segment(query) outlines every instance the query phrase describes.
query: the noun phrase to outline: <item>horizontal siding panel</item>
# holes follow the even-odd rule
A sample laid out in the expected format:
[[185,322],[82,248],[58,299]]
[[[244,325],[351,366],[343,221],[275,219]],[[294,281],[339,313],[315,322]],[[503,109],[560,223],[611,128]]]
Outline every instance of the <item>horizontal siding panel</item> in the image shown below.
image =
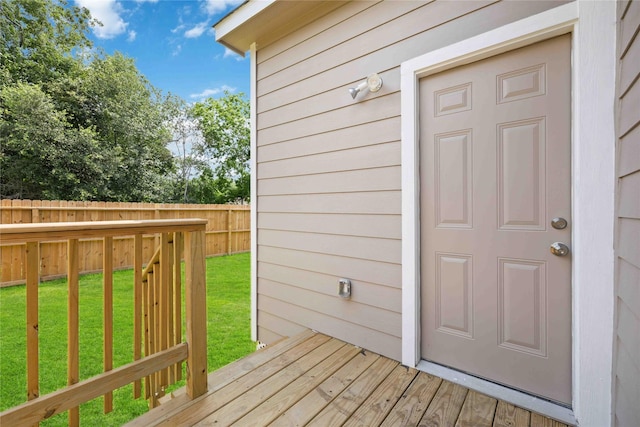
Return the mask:
[[619,377],[616,382],[616,387],[615,394],[616,398],[615,405],[615,425],[621,427],[636,427],[640,425],[640,418],[638,415],[638,403],[631,401],[625,393],[625,390],[620,386]]
[[326,254],[312,253],[273,247],[258,247],[258,263],[262,262],[315,272],[337,277],[343,277],[347,274],[351,280],[364,282],[401,289],[401,266],[398,264],[384,263],[367,260],[330,255]]
[[258,310],[273,314],[279,313],[294,323],[305,325],[309,328],[325,334],[370,350],[398,361],[401,356],[401,339],[396,337],[339,319],[328,316],[274,299],[261,294],[258,299]]
[[619,159],[618,172],[618,176],[621,177],[640,170],[640,126],[638,126],[629,133],[620,139],[618,159]]
[[[516,8],[507,2],[498,3],[441,25],[398,43],[379,50],[368,55],[357,58],[343,65],[335,67],[297,83],[289,83],[276,91],[265,95],[258,86],[257,112],[261,113],[298,100],[301,94],[308,97],[333,89],[362,80],[370,72],[380,72],[395,68],[404,61],[439,48],[443,47],[506,24],[560,5],[563,2],[553,2],[520,2]],[[475,2],[463,2],[471,5]],[[454,2],[445,2],[446,5]]]
[[303,28],[290,34],[286,37],[260,48],[258,52],[258,64],[261,64],[276,56],[325,31],[332,31],[332,28],[354,15],[375,5],[378,1],[363,1],[349,2],[338,9],[327,15],[308,24]]
[[633,38],[636,34],[640,25],[640,3],[637,1],[632,1],[625,10],[624,18],[621,23],[620,45],[623,53],[628,50],[630,44]]
[[[355,125],[382,120],[400,115],[400,94],[396,93],[386,96],[382,96],[321,114],[309,117],[299,121],[291,122],[258,131],[258,146],[270,144],[282,141],[300,138],[306,136],[313,135],[336,129],[346,128]],[[368,133],[366,130],[360,137],[366,139]]]
[[618,297],[622,300],[635,316],[640,319],[640,268],[634,266],[623,259],[619,259],[618,269]]
[[400,141],[388,143],[312,155],[304,157],[260,163],[258,170],[258,179],[262,179],[333,172],[376,168],[400,165]]
[[263,229],[330,234],[338,234],[365,237],[373,237],[391,239],[401,239],[401,215],[378,215],[322,214],[270,213],[258,213],[258,226]]
[[640,219],[640,171],[639,171],[620,179],[619,188],[619,207],[618,216],[621,217]]
[[618,325],[617,334],[619,342],[618,343],[619,348],[623,346],[628,354],[630,359],[638,370],[640,366],[637,366],[640,361],[640,334],[637,332],[640,331],[640,320],[623,304],[618,304]]
[[401,191],[381,191],[377,192],[349,193],[289,195],[283,196],[261,196],[257,208],[258,212],[309,213],[342,213],[365,214],[401,214]]
[[[287,62],[296,64],[258,81],[258,94],[267,94],[290,84],[306,79],[326,70],[354,61],[355,58],[368,55],[372,53],[397,44],[418,34],[488,5],[492,1],[476,1],[474,2],[433,2],[419,8],[412,13],[402,15],[395,19],[398,14],[393,10],[397,8],[401,14],[422,4],[411,2],[405,2],[403,7],[396,3],[381,3],[374,9],[389,9],[384,15],[378,15],[375,21],[368,25],[355,16],[349,21],[356,22],[356,26],[365,25],[371,30],[350,39],[350,33],[343,36],[338,32],[331,32],[332,38],[327,44],[319,40],[323,47],[332,47],[316,54],[312,52],[308,54],[302,49]],[[317,41],[311,38],[306,44],[312,45]]]
[[618,342],[616,373],[619,379],[620,383],[626,394],[632,402],[640,402],[640,365],[640,360],[634,360],[632,359],[623,343]]
[[638,80],[624,96],[621,101],[619,116],[619,135],[624,135],[640,122],[640,82]]
[[[331,275],[303,270],[264,262],[260,262],[258,266],[258,277],[264,279],[288,285],[334,297],[337,297],[338,279],[344,277],[351,279],[351,270],[346,270],[340,275]],[[351,280],[352,288],[351,302],[376,307],[389,311],[399,313],[401,312],[401,289],[378,285],[357,280]]]
[[400,166],[381,168],[319,174],[278,178],[263,179],[258,181],[258,196],[264,196],[306,194],[354,192],[385,191],[401,190]]
[[399,264],[401,260],[401,242],[396,240],[333,235],[267,230],[261,230],[258,234],[258,241],[259,245],[339,256]]
[[272,344],[277,342],[285,337],[270,330],[262,327],[258,326],[257,331],[257,338],[260,343],[268,344]]
[[[355,86],[355,83],[351,82],[346,83],[342,86],[318,94],[313,96],[295,100],[295,101],[271,110],[261,113],[258,122],[258,130],[297,120],[322,113],[328,111],[346,107],[360,102],[366,96],[367,101],[400,91],[400,67],[398,66],[389,70],[378,73],[383,81],[383,86],[377,93],[369,93],[362,95],[356,101],[351,97],[348,91],[349,88]],[[363,81],[365,76],[362,76]]]
[[[373,122],[336,130],[292,140],[258,147],[258,157],[261,163],[257,166],[259,174],[264,162],[277,160],[338,151],[397,141],[400,135],[400,117],[394,117]],[[366,132],[367,138],[361,138]]]
[[260,296],[267,296],[283,302],[338,319],[344,319],[351,323],[376,330],[397,337],[401,337],[401,314],[372,306],[358,303],[348,299],[343,299],[336,295],[330,296],[295,286],[288,285],[265,279],[260,279]]
[[[260,312],[258,320],[259,334],[259,340],[266,343],[271,343],[285,337],[291,337],[297,335],[307,329],[309,329],[302,325],[294,323],[282,317],[274,316],[267,312]],[[265,335],[260,334],[260,328],[264,331]]]
[[634,41],[630,46],[624,57],[620,67],[619,86],[618,93],[625,93],[633,82],[638,78],[639,69],[638,68],[638,64],[640,64],[640,41],[637,36]]
[[[410,2],[380,2],[361,11],[357,11],[355,7],[345,8],[335,11],[333,15],[340,15],[346,18],[331,28],[327,28],[327,23],[319,22],[327,29],[312,36],[294,46],[271,58],[260,63],[257,79],[261,80],[277,72],[290,67],[302,61],[306,58],[317,57],[323,57],[323,53],[330,47],[344,44],[350,47],[354,44],[359,44],[359,50],[351,51],[351,59],[357,54],[366,54],[363,48],[374,48],[379,45],[363,45],[360,39],[364,37],[369,37],[376,29],[400,16],[423,6],[426,2],[418,1]],[[309,28],[304,31],[310,33]]]
[[618,256],[635,266],[640,268],[640,220],[630,219],[624,219],[619,219]]

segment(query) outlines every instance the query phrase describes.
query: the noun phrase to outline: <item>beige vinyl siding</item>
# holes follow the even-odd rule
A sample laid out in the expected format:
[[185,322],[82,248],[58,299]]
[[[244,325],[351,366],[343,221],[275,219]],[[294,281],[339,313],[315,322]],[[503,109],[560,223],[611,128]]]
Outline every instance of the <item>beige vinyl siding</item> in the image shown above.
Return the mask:
[[[400,63],[416,56],[562,4],[554,1],[508,3],[491,1],[373,2],[358,1],[345,4],[308,25],[266,46],[257,45],[257,147],[258,335],[260,340],[267,343],[309,327],[398,360],[401,356],[401,254]],[[373,72],[379,72],[385,82],[383,88],[376,94],[362,93],[354,102],[347,91]],[[337,283],[341,276],[352,280],[352,297],[346,301],[337,295]]]
[[640,426],[640,340],[640,80],[640,11],[640,1],[618,2],[619,25],[618,40],[619,69],[617,91],[619,95],[617,114],[618,128],[617,158],[618,184],[617,208],[618,214],[616,251],[617,257],[616,310],[616,330],[614,348],[614,420],[616,426]]

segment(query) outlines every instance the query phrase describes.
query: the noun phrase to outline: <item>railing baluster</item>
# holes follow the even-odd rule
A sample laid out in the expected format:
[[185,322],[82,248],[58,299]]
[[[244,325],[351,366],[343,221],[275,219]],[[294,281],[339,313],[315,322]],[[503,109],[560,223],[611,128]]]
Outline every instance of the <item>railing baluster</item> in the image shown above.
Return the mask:
[[[168,346],[168,326],[170,305],[169,294],[170,265],[169,240],[167,233],[161,233],[160,240],[160,260],[159,269],[160,273],[159,278],[160,302],[158,323],[159,325],[159,351],[167,350]],[[160,384],[162,388],[166,387],[169,383],[168,371],[165,369],[160,372]]]
[[[142,263],[143,249],[142,234],[136,234],[134,237],[134,317],[133,350],[134,360],[139,360],[141,357],[142,335],[141,337],[142,327],[142,286]],[[141,380],[136,380],[133,385],[133,394],[135,400],[141,396]]]
[[[153,320],[151,324],[151,333],[153,338],[152,354],[159,352],[160,346],[159,328],[160,316],[160,293],[159,278],[160,274],[159,272],[158,263],[154,263],[152,270],[153,274],[152,275],[153,281],[151,285],[153,289],[153,306],[152,304],[153,312]],[[155,372],[152,376],[152,395],[150,401],[150,407],[156,407],[158,403],[158,398],[161,397],[160,372]]]
[[186,233],[185,239],[186,294],[185,292],[187,341],[189,350],[188,355],[187,392],[190,398],[193,399],[205,393],[207,389],[206,306],[206,285],[205,242],[205,231],[193,231]]
[[[146,288],[146,297],[147,305],[145,309],[147,315],[145,321],[146,325],[145,356],[148,356],[155,353],[154,328],[155,321],[154,310],[154,284],[153,269],[151,269],[147,275]],[[155,391],[155,373],[146,377],[145,384],[146,389],[145,394],[150,403],[153,402],[153,398]]]
[[[167,282],[168,303],[167,310],[167,346],[169,348],[177,344],[175,341],[174,326],[174,309],[175,299],[173,281],[174,277],[173,273],[174,269],[173,267],[174,259],[174,245],[175,245],[173,233],[168,233],[168,251]],[[167,367],[169,384],[174,384],[176,380],[175,366]]]
[[39,242],[26,242],[26,249],[27,264],[26,281],[27,315],[26,313],[27,327],[27,394],[28,400],[33,400],[39,396],[39,359],[38,324],[39,320],[38,309],[39,264],[40,265]]
[[[71,385],[76,384],[79,380],[79,260],[78,256],[79,252],[79,244],[78,239],[69,239],[67,248],[68,256],[68,341],[67,385]],[[79,407],[74,407],[69,410],[68,418],[69,426],[79,426]]]
[[[178,343],[182,342],[182,299],[181,260],[183,240],[183,234],[177,231],[174,235],[174,250],[173,254],[174,258],[173,267],[173,279],[175,303],[174,306],[174,329],[174,342]],[[182,362],[175,365],[176,377],[176,381],[180,381],[182,378]]]
[[[113,367],[113,307],[113,237],[107,236],[104,238],[103,251],[103,288],[104,292],[103,299],[103,325],[104,331],[103,356],[104,372],[110,371]],[[109,392],[104,395],[104,414],[113,410],[113,393]]]

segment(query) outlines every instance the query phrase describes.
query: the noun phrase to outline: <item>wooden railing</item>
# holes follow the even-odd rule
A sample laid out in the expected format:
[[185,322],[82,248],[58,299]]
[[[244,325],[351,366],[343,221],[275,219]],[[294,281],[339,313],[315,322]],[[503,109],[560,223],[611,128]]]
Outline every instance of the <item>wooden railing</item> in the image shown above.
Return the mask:
[[[26,277],[27,392],[28,402],[0,413],[0,426],[32,425],[64,411],[69,411],[69,425],[79,425],[78,405],[104,395],[104,411],[112,411],[112,391],[134,382],[134,398],[141,396],[141,379],[145,380],[145,394],[151,407],[155,406],[165,387],[181,377],[181,362],[187,360],[187,393],[193,399],[207,391],[205,239],[206,220],[196,219],[176,220],[112,221],[0,225],[0,243],[26,243],[27,272]],[[40,244],[45,241],[67,241],[68,296],[67,387],[43,396],[39,395],[38,287],[40,279]],[[78,241],[86,238],[93,239],[100,238],[103,242],[103,351],[104,373],[79,382],[79,268]],[[113,237],[133,235],[134,269],[133,297],[134,323],[134,361],[113,370]],[[143,236],[159,234],[160,245],[144,269],[142,254]],[[181,255],[184,250],[186,340],[182,343]],[[144,358],[141,352],[144,341]]]

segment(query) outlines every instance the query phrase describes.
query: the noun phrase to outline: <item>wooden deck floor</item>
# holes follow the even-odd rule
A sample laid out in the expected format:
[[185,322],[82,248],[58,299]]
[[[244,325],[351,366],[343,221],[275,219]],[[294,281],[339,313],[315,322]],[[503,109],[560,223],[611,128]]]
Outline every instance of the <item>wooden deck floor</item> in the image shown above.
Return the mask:
[[131,426],[203,426],[207,425],[224,426],[396,426],[549,426],[559,427],[563,424],[427,374],[401,365],[397,362],[327,336],[310,331],[267,347],[210,374],[208,394],[189,402],[184,394],[180,394],[127,425]]

